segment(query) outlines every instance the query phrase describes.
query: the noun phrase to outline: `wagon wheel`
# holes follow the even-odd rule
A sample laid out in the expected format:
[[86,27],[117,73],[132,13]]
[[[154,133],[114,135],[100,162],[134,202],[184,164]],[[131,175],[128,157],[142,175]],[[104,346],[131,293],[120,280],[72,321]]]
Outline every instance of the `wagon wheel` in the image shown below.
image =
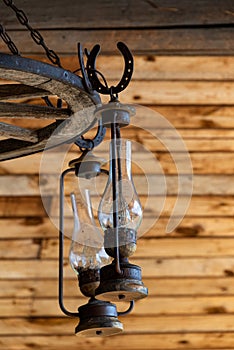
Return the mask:
[[[99,95],[94,91],[86,92],[83,81],[80,77],[69,71],[41,62],[15,55],[4,54],[0,54],[0,79],[8,80],[12,81],[12,84],[0,84],[0,116],[5,121],[0,123],[0,160],[6,160],[27,155],[44,150],[51,135],[55,132],[56,136],[54,137],[53,146],[57,146],[66,140],[74,141],[74,134],[79,135],[91,127],[94,120],[93,113],[82,113],[82,117],[74,118],[76,112],[83,111],[90,107],[90,109],[94,108],[96,104],[100,103]],[[36,130],[32,130],[11,124],[7,121],[15,118],[23,119],[36,118],[53,122],[46,126]],[[41,97],[55,95],[66,103],[66,107],[60,108],[38,104],[34,105],[25,103],[25,100]],[[67,123],[59,123],[65,119]],[[8,118],[6,123],[5,118]]]

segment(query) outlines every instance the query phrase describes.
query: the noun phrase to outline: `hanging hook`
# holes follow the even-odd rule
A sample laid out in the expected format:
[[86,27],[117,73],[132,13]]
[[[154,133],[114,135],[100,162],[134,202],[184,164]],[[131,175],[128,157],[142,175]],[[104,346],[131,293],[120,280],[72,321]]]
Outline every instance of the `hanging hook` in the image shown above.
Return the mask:
[[96,134],[92,140],[90,139],[85,139],[82,135],[77,138],[74,143],[82,150],[80,151],[87,150],[85,149],[90,150],[99,145],[103,140],[105,136],[106,132],[106,127],[104,127],[102,120],[101,118],[98,123],[98,126]]
[[124,71],[121,79],[117,85],[115,86],[108,87],[101,83],[97,75],[96,64],[96,60],[98,55],[100,51],[100,45],[95,45],[91,51],[88,56],[87,62],[87,66],[86,68],[88,76],[93,88],[97,91],[102,94],[108,95],[113,94],[111,95],[117,94],[125,89],[128,85],[131,79],[133,72],[133,57],[130,51],[126,45],[122,42],[118,42],[117,47],[124,57],[125,65]]
[[80,69],[82,74],[84,86],[86,91],[90,93],[92,93],[93,89],[85,68],[83,56],[83,51],[81,43],[79,43],[77,44],[78,48],[78,61],[79,59]]

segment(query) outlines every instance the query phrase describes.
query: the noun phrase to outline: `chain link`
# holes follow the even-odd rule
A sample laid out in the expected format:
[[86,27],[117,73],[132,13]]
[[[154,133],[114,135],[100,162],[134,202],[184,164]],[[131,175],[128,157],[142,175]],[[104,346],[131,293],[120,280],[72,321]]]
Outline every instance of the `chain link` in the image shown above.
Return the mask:
[[10,37],[3,26],[0,23],[0,36],[2,39],[6,44],[13,55],[20,55],[19,51],[18,50],[18,49],[14,43],[11,39]]
[[[4,3],[12,9],[15,13],[17,18],[21,25],[25,26],[30,32],[31,36],[33,40],[37,45],[42,46],[45,51],[48,58],[52,63],[60,67],[61,67],[61,63],[59,58],[57,54],[52,50],[48,48],[44,40],[44,39],[38,30],[32,28],[26,15],[23,10],[18,9],[14,4],[12,0],[3,0]],[[10,39],[10,46],[9,45],[9,41],[7,41],[7,44],[11,51],[12,53],[12,49],[16,48],[16,47],[12,41]],[[5,32],[4,30],[2,35],[1,30],[1,26],[0,29],[0,35],[5,42],[6,37],[4,38],[2,37],[6,35],[9,37]]]

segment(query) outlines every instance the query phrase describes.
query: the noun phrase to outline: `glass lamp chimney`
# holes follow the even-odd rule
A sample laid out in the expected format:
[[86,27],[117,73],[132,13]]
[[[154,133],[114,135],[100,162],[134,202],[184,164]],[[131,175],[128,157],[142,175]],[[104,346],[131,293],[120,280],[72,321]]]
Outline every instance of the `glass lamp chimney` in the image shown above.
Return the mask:
[[[142,220],[143,213],[141,204],[134,185],[131,172],[131,142],[128,140],[119,139],[115,140],[117,141],[112,140],[110,146],[110,162],[109,177],[98,210],[98,218],[105,235],[105,248],[110,257],[114,254],[113,249],[118,243],[120,254],[125,257],[132,255],[136,248],[136,234]],[[118,237],[118,242],[115,241],[116,230]],[[115,173],[114,178],[113,177],[113,172]]]
[[111,123],[110,163],[109,176],[99,207],[98,214],[99,221],[101,226],[104,231],[104,243],[105,249],[108,255],[114,258],[112,263],[101,268],[100,273],[100,284],[96,291],[96,298],[100,300],[117,301],[131,301],[143,298],[147,296],[148,292],[141,279],[141,268],[128,262],[128,257],[132,255],[136,250],[137,230],[142,220],[143,214],[141,204],[134,185],[131,173],[131,141],[120,139],[120,131],[118,123]]
[[95,222],[92,209],[90,195],[88,190],[84,190],[84,199],[82,199],[80,195],[77,199],[74,193],[70,194],[74,219],[74,225],[70,250],[69,258],[71,266],[78,276],[80,289],[83,294],[90,297],[95,295],[95,289],[98,287],[100,279],[100,269],[103,265],[107,264],[110,260],[104,249],[104,240],[102,235]]

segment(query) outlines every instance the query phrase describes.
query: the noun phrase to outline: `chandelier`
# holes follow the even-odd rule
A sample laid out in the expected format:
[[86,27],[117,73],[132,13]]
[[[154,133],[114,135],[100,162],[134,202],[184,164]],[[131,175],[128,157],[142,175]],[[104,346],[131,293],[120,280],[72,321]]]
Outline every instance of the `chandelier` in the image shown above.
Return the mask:
[[[130,117],[135,114],[134,108],[129,105],[121,104],[117,95],[129,84],[133,70],[133,57],[125,44],[120,42],[117,46],[123,55],[125,62],[125,67],[123,75],[118,85],[109,87],[101,82],[98,77],[95,62],[100,48],[97,44],[88,55],[86,68],[81,70],[87,74],[86,79],[97,92],[111,96],[108,104],[97,106],[94,115],[99,125],[95,138],[87,140],[83,137],[77,138],[75,142],[82,152],[81,156],[68,162],[70,167],[63,172],[60,179],[60,258],[59,295],[60,307],[67,316],[79,316],[80,320],[75,333],[87,336],[113,335],[120,332],[124,329],[117,316],[127,314],[133,309],[134,301],[146,297],[148,292],[141,279],[141,268],[130,263],[128,259],[136,250],[137,230],[142,220],[143,210],[133,182],[131,170],[131,141],[121,139],[121,129],[130,123]],[[76,194],[72,192],[70,196],[74,219],[74,226],[69,258],[72,267],[78,276],[79,286],[82,293],[89,298],[88,303],[80,307],[77,313],[70,313],[63,304],[63,255],[64,219],[64,180],[66,175],[71,173],[78,178],[83,178],[91,182],[102,173],[108,174],[108,179],[98,207],[98,218],[103,235],[96,225],[92,209],[92,205],[88,187],[83,189],[83,193]],[[109,170],[104,169],[102,164],[106,161],[94,155],[92,150],[104,139],[106,128],[110,129],[111,135],[109,158]],[[124,312],[118,312],[114,303],[121,301],[129,302],[129,308]],[[80,48],[80,62],[83,67]]]
[[[130,118],[136,113],[133,106],[120,103],[117,95],[124,90],[130,82],[133,71],[133,57],[127,46],[120,41],[117,46],[124,59],[125,66],[122,78],[116,86],[109,86],[103,74],[96,69],[96,60],[101,47],[96,44],[90,52],[78,45],[79,72],[80,76],[62,68],[58,55],[52,50],[48,48],[41,34],[30,26],[27,16],[9,0],[4,0],[5,4],[14,11],[19,22],[28,29],[33,40],[44,48],[48,58],[54,66],[31,59],[21,57],[17,48],[4,27],[0,24],[0,36],[10,50],[12,55],[0,53],[0,78],[19,82],[22,84],[11,84],[11,89],[4,91],[5,85],[0,86],[1,95],[10,100],[19,97],[42,97],[46,103],[47,107],[32,106],[20,104],[6,102],[0,108],[4,108],[5,115],[10,117],[14,113],[28,117],[44,115],[57,121],[35,132],[5,123],[1,123],[1,133],[6,139],[1,141],[1,160],[11,159],[42,151],[49,146],[47,142],[55,132],[56,140],[52,147],[60,145],[63,141],[62,134],[72,134],[68,141],[78,146],[81,151],[81,156],[70,161],[68,169],[62,172],[60,179],[59,259],[59,304],[62,312],[68,316],[79,318],[79,323],[75,330],[77,335],[98,337],[115,334],[123,331],[123,325],[118,319],[118,315],[126,315],[133,309],[134,301],[147,297],[148,291],[142,281],[141,268],[129,262],[129,258],[136,251],[137,232],[142,220],[143,210],[133,182],[131,170],[131,142],[121,138],[121,129],[130,124]],[[89,299],[87,303],[79,307],[78,312],[69,312],[63,302],[64,219],[64,185],[65,177],[71,173],[76,178],[92,181],[103,173],[107,177],[106,186],[98,207],[99,228],[95,222],[89,189],[84,188],[82,193],[70,192],[70,198],[74,223],[69,258],[71,266],[77,275],[81,293]],[[93,150],[104,140],[106,129],[110,130],[111,137],[108,162],[94,155]],[[94,105],[94,111],[91,115],[86,113],[79,122],[77,134],[74,136],[72,117],[74,113]],[[97,123],[97,134],[91,139],[86,139],[83,135]],[[129,303],[126,311],[118,312],[115,303],[122,301]],[[58,95],[57,106],[53,105],[48,95]],[[109,103],[101,104],[100,94],[109,96]],[[65,102],[68,107],[62,108]],[[60,123],[66,119],[68,123]],[[86,64],[83,62],[86,55]],[[109,164],[108,170],[105,163]]]
[[[0,160],[3,161],[36,153],[65,144],[74,145],[80,149],[79,158],[71,159],[66,170],[61,171],[59,181],[59,305],[65,315],[80,319],[75,331],[78,336],[98,337],[116,334],[123,331],[123,326],[117,317],[130,313],[134,306],[134,301],[147,297],[148,291],[142,280],[141,267],[128,261],[136,250],[138,234],[143,217],[143,208],[133,181],[131,165],[132,164],[131,141],[121,137],[123,128],[131,124],[131,118],[138,118],[136,106],[121,103],[118,96],[127,87],[131,80],[134,66],[133,57],[125,43],[119,42],[117,47],[124,59],[124,69],[120,81],[115,85],[109,86],[105,77],[96,67],[96,60],[101,48],[97,44],[89,51],[78,44],[78,54],[79,68],[72,72],[64,69],[57,54],[47,46],[39,31],[32,28],[25,13],[16,7],[12,0],[3,0],[6,6],[13,10],[20,24],[26,27],[35,43],[43,48],[51,64],[45,63],[32,59],[22,57],[6,29],[0,23],[0,36],[12,54],[0,53],[0,78],[13,81],[12,85],[0,85],[0,99],[6,102],[0,102],[0,114],[6,118],[18,117],[47,119],[47,125],[34,131],[3,122],[0,123],[0,134],[5,138],[0,141]],[[164,118],[157,121],[169,129],[170,143],[163,132],[155,135],[169,150],[177,168],[178,174],[188,174],[184,188],[184,178],[178,176],[178,198],[172,211],[176,222],[169,221],[166,232],[171,232],[181,220],[188,207],[192,192],[192,165],[185,146],[178,134]],[[81,293],[88,298],[88,302],[78,308],[76,312],[69,311],[63,303],[64,267],[65,209],[68,203],[65,189],[67,177],[71,176],[75,184],[69,195],[69,207],[72,211],[73,221],[69,255],[70,264],[76,275]],[[90,189],[94,183],[105,176],[105,188],[100,197],[95,214],[93,208],[93,197]],[[108,160],[95,155],[95,148],[103,143],[107,132],[110,136]],[[12,102],[18,98],[43,98],[44,105],[32,105]],[[126,311],[117,311],[118,302],[127,302]],[[95,126],[95,135],[89,138],[84,135]],[[174,150],[183,151],[184,163],[181,159]],[[108,103],[103,103],[100,96],[108,96]],[[151,191],[156,186],[154,181]]]

